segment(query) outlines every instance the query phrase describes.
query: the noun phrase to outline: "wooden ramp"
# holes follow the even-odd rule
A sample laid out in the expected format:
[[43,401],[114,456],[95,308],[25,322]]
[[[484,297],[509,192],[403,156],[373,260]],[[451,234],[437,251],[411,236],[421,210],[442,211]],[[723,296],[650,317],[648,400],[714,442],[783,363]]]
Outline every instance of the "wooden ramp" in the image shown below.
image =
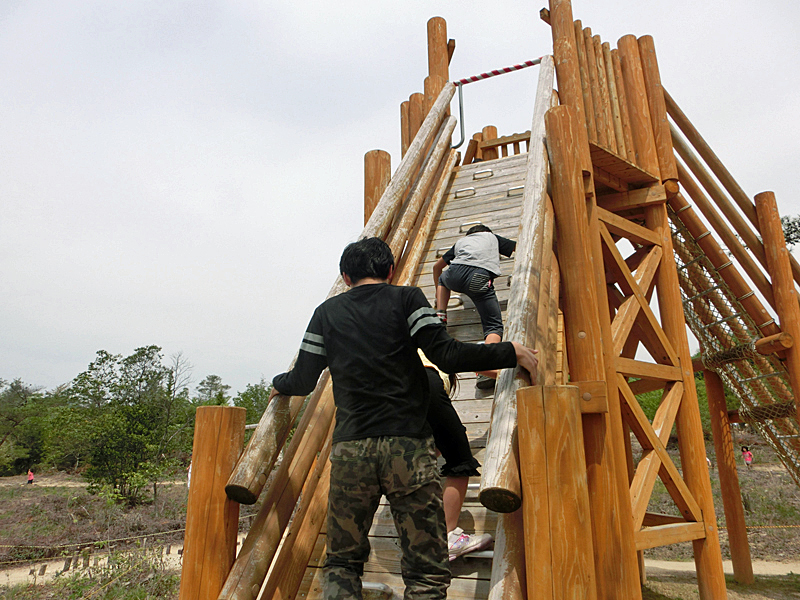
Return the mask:
[[[456,169],[446,191],[444,204],[427,245],[423,261],[412,283],[421,288],[433,306],[435,290],[432,272],[433,265],[470,226],[479,222],[488,226],[499,235],[513,239],[518,237],[528,154],[469,164]],[[389,508],[384,499],[370,533],[372,550],[363,579],[368,591],[375,584],[386,584],[397,593],[392,598],[400,598],[404,587],[400,572],[400,550]],[[453,404],[466,427],[473,453],[479,461],[483,463],[494,394],[490,391],[482,391],[475,388],[475,374],[463,373],[459,377]],[[468,600],[488,598],[492,563],[491,552],[483,552],[474,557],[468,555],[451,562],[453,580],[447,598]],[[448,314],[448,332],[460,341],[479,342],[483,339],[479,316],[468,298],[452,297]],[[497,514],[481,505],[478,499],[479,478],[472,478],[459,523],[466,532],[495,534]],[[320,565],[324,559],[325,532],[323,527],[297,598],[317,599],[321,597]],[[510,280],[514,259],[501,259],[502,276],[494,280],[504,317],[510,291]]]

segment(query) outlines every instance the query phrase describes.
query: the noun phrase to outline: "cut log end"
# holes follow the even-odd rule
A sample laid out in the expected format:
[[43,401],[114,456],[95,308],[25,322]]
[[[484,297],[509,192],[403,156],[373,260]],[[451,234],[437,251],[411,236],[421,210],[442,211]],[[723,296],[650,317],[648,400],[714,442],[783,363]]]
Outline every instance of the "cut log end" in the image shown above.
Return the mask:
[[259,497],[246,487],[240,485],[230,484],[225,487],[226,496],[232,500],[245,505],[252,505],[256,503]]
[[520,496],[504,488],[488,488],[480,492],[479,499],[482,505],[491,510],[500,513],[509,513],[514,512],[520,508],[522,503]]

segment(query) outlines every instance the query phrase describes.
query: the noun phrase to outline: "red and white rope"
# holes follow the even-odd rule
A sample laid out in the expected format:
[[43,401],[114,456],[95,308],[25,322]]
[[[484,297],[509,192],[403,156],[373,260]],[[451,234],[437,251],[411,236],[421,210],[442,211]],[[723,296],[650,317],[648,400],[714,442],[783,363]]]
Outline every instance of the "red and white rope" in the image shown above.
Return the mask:
[[458,80],[453,82],[454,85],[465,84],[482,80],[495,76],[519,70],[528,67],[540,64],[542,57],[514,65],[513,66],[487,72],[474,76]]

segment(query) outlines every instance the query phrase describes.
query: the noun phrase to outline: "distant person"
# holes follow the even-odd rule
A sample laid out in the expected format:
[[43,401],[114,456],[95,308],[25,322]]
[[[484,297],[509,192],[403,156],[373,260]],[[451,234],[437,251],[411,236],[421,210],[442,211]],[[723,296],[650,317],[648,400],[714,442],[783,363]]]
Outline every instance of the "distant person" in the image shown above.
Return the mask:
[[746,467],[751,469],[753,460],[753,455],[748,446],[742,446],[742,454]]
[[419,288],[389,285],[394,273],[394,260],[388,245],[378,238],[366,238],[345,247],[338,266],[348,291],[328,299],[316,309],[308,325],[292,370],[274,377],[272,395],[306,396],[313,390],[323,369],[328,366],[332,380],[336,417],[330,456],[331,468],[327,520],[327,555],[323,568],[323,595],[326,600],[361,597],[361,578],[370,550],[368,534],[381,497],[385,495],[390,505],[402,552],[401,567],[406,600],[436,600],[446,598],[450,575],[441,488],[431,428],[426,419],[429,397],[428,378],[417,352],[418,347],[446,373],[520,366],[529,371],[536,370],[535,352],[517,343],[483,345],[462,343],[452,339]]
[[30,468],[29,469],[27,473],[27,484],[33,484],[34,482],[34,474]]
[[478,469],[481,465],[473,455],[465,429],[451,401],[455,377],[447,375],[437,368],[420,349],[419,354],[428,376],[429,402],[427,420],[432,429],[436,447],[446,461],[440,472],[445,479],[443,491],[443,501],[447,535],[449,560],[451,561],[462,555],[487,548],[493,541],[491,534],[467,534],[457,525],[468,487],[470,476],[480,476]]
[[[465,294],[472,300],[480,317],[485,343],[492,344],[501,342],[503,333],[502,314],[493,283],[495,278],[501,275],[499,260],[500,255],[510,257],[516,247],[516,242],[494,234],[488,226],[479,224],[470,228],[464,237],[458,240],[433,266],[433,276],[436,287],[436,313],[446,324],[447,320],[447,307],[452,290]],[[488,370],[477,374],[476,386],[480,389],[490,389],[494,387],[497,374],[496,370]]]

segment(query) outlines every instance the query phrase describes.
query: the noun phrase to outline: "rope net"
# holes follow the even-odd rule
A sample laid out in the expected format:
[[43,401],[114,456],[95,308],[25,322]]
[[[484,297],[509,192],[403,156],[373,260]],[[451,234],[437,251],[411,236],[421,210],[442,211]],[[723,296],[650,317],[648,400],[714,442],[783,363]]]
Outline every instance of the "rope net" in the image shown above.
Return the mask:
[[761,337],[758,325],[753,321],[675,213],[669,209],[673,239],[686,321],[701,346],[704,365],[717,372],[727,388],[739,399],[739,415],[770,444],[795,481],[800,487],[800,429],[795,418],[794,401],[786,370],[775,355],[762,356],[755,351],[755,341]]

